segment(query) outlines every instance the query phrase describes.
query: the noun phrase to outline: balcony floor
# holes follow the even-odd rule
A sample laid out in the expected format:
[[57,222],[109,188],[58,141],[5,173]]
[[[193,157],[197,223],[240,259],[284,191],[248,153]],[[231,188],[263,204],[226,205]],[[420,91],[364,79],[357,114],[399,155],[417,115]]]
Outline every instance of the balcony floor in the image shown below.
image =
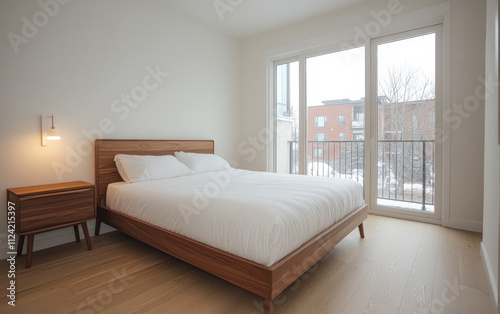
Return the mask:
[[[377,201],[377,205],[399,208],[403,209],[422,211],[422,205],[421,203],[417,203],[401,201],[394,200],[382,199],[378,198]],[[434,213],[434,205],[426,205],[425,208],[425,212]]]

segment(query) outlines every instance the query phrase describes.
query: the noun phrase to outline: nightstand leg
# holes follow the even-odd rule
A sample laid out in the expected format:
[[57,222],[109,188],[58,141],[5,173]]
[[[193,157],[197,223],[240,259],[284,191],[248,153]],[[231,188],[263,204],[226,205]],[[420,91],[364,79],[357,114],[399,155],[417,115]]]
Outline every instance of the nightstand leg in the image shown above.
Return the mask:
[[87,226],[86,222],[82,222],[84,223],[81,223],[84,235],[86,240],[87,246],[89,251],[93,249],[92,248],[91,243]]
[[23,247],[25,238],[25,235],[19,235],[19,238],[17,246],[17,256],[21,256],[22,254]]
[[96,218],[95,229],[95,236],[98,236],[100,232],[101,222],[102,221],[98,218]]
[[29,234],[28,237],[26,260],[26,268],[30,268],[31,266],[31,261],[33,248],[34,238],[34,234]]
[[80,237],[79,232],[78,225],[74,225],[73,227],[74,227],[75,236],[76,238],[76,242],[79,243],[80,241]]

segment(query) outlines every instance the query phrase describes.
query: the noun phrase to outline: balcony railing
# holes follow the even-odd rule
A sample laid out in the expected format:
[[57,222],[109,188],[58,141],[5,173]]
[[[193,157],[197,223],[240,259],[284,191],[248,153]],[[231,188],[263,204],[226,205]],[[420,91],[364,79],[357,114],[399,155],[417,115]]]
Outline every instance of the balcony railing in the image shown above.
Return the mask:
[[[434,171],[435,140],[378,140],[377,183],[377,199],[386,201],[383,203],[402,202],[413,208],[418,204],[421,210],[433,210],[435,193],[434,182],[435,178]],[[364,141],[308,141],[307,146],[307,175],[354,179],[363,185],[364,182]],[[299,173],[298,141],[289,141],[290,173],[294,174]]]

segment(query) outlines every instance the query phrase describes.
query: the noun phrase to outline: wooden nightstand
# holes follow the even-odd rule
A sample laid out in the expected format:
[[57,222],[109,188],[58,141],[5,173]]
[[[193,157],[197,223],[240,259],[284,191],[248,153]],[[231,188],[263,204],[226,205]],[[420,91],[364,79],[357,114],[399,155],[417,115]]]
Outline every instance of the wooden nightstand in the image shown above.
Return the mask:
[[25,236],[28,237],[28,244],[26,256],[26,268],[31,268],[31,259],[35,234],[65,227],[73,226],[77,242],[81,241],[80,240],[78,228],[78,224],[81,224],[86,241],[88,250],[92,249],[88,231],[86,221],[95,218],[96,214],[95,197],[95,185],[81,181],[16,188],[7,189],[7,200],[14,204],[15,212],[15,225],[16,233],[20,236],[17,246],[17,255],[21,257]]

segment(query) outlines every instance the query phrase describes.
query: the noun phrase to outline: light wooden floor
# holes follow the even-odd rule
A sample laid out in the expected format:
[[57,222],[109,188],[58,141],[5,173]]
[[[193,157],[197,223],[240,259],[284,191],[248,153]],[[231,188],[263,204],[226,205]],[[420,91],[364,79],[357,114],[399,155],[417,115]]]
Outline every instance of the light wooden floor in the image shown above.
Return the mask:
[[[338,245],[321,261],[294,283],[275,300],[275,313],[382,313],[493,313],[489,292],[479,252],[481,235],[437,226],[371,215],[365,223],[366,239],[360,239],[357,229]],[[256,296],[118,232],[114,232],[92,238],[94,251],[86,251],[84,243],[73,243],[33,253],[33,268],[24,270],[24,257],[18,258],[16,277],[17,297],[15,309],[6,305],[7,265],[5,260],[1,262],[2,301],[0,305],[0,313],[186,313],[261,313],[261,298]]]

